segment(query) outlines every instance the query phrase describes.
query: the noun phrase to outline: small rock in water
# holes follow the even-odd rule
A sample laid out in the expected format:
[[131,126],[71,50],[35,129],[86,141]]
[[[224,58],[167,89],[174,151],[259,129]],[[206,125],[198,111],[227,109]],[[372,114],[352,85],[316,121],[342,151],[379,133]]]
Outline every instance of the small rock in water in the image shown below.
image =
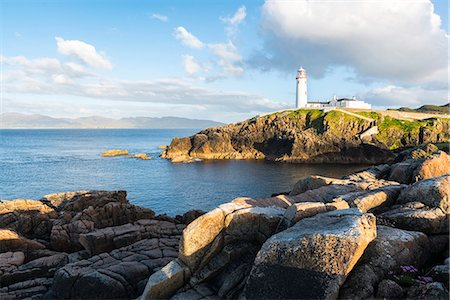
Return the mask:
[[105,157],[111,157],[124,155],[128,155],[128,150],[112,149],[114,150],[109,150],[104,152],[100,154],[100,156]]
[[159,144],[158,149],[167,149],[168,147],[168,145],[160,145]]
[[142,160],[151,160],[152,158],[153,157],[149,156],[145,153],[140,153],[136,154],[129,156],[126,157],[130,158],[134,158]]

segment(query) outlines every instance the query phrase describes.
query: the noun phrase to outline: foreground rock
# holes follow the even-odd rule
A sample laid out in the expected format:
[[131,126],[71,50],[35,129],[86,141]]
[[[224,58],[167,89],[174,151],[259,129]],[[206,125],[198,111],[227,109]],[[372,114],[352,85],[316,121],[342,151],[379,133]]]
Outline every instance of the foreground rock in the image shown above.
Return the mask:
[[450,156],[446,153],[438,150],[438,148],[431,144],[430,144],[414,150],[401,153],[398,159],[402,159],[402,161],[393,165],[388,179],[403,183],[410,184],[422,180],[441,176],[450,173]]
[[182,230],[185,226],[184,222],[190,222],[203,213],[199,211],[189,212],[175,219],[165,216],[155,216],[154,211],[129,204],[124,191],[83,191],[47,195],[40,200],[13,200],[0,202],[0,299],[47,298],[135,298],[141,294],[150,275],[178,256],[178,246]]
[[426,263],[430,258],[430,249],[428,237],[424,234],[419,232],[409,231],[382,226],[377,226],[377,238],[369,245],[357,266],[350,274],[348,278],[340,292],[340,298],[346,299],[350,298],[355,299],[367,299],[373,297],[377,291],[378,285],[390,272],[397,272],[401,266],[408,266],[412,265],[418,268]]
[[361,214],[356,208],[338,211],[325,213],[300,221],[294,226],[272,237],[263,245],[256,258],[245,289],[245,295],[251,299],[291,299],[295,298],[306,299],[336,299],[340,287],[344,282],[346,277],[363,253],[366,247],[376,237],[375,218],[372,214]]
[[144,288],[148,278],[150,275],[177,257],[179,237],[173,237],[145,239],[125,247],[114,250],[109,253],[103,253],[92,257],[88,259],[66,265],[57,271],[55,275],[52,289],[55,296],[59,299],[109,299],[113,298],[126,299],[135,298],[142,294]]
[[384,224],[392,225],[403,229],[420,231],[431,234],[435,234],[448,233],[449,227],[449,218],[450,208],[449,204],[450,184],[450,175],[445,175],[440,177],[420,181],[404,189],[399,196],[397,201],[398,205],[393,207],[392,209],[380,215],[380,221]]

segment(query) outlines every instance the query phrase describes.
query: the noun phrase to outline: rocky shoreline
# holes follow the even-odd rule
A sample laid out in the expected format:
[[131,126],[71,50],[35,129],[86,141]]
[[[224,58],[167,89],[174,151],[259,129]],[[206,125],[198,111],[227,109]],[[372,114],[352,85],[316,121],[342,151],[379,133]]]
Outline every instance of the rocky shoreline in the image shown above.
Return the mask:
[[362,299],[375,298],[398,299],[449,299],[449,231],[450,157],[431,144],[419,148],[403,152],[390,162],[338,179],[319,176],[312,176],[299,180],[289,194],[259,199],[237,198],[209,212],[192,211],[174,218],[163,215],[156,216],[152,210],[130,204],[124,191],[82,191],[48,195],[39,200],[0,200],[0,299],[157,299],[312,299]]
[[301,110],[279,112],[251,119],[233,124],[205,129],[192,136],[173,139],[170,145],[162,152],[161,156],[175,162],[189,162],[206,159],[260,159],[298,163],[343,163],[379,164],[389,162],[397,156],[392,150],[416,146],[427,143],[448,143],[450,139],[450,119],[439,117],[413,121],[396,119],[373,111],[352,112],[343,110],[334,110],[327,112],[316,109],[299,109]]

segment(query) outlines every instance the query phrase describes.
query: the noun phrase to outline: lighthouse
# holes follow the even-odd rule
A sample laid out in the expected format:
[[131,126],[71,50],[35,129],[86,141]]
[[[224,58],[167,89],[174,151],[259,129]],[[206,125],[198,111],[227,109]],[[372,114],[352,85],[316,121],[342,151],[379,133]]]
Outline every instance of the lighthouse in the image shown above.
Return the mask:
[[302,68],[298,69],[296,78],[297,82],[296,97],[296,108],[303,108],[307,107],[307,77],[305,69]]

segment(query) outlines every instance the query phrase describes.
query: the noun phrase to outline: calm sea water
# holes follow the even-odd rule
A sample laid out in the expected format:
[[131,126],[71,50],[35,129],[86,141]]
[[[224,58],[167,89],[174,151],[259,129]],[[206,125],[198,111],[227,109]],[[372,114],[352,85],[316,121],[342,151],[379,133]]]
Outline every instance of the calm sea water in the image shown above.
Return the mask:
[[[129,200],[134,204],[150,208],[159,213],[174,215],[193,209],[209,210],[238,196],[265,197],[277,192],[289,191],[298,179],[313,174],[339,177],[366,168],[358,165],[311,165],[267,162],[263,161],[215,161],[185,164],[174,164],[158,157],[160,151],[156,146],[170,143],[173,137],[191,135],[199,130],[105,129],[62,129],[60,130],[0,130],[0,199],[14,199],[19,198],[38,199],[46,194],[60,192],[95,189],[106,190],[127,190]],[[98,155],[104,151],[117,148],[127,149],[132,153],[146,152],[155,158],[145,161],[119,157],[105,158]]]

